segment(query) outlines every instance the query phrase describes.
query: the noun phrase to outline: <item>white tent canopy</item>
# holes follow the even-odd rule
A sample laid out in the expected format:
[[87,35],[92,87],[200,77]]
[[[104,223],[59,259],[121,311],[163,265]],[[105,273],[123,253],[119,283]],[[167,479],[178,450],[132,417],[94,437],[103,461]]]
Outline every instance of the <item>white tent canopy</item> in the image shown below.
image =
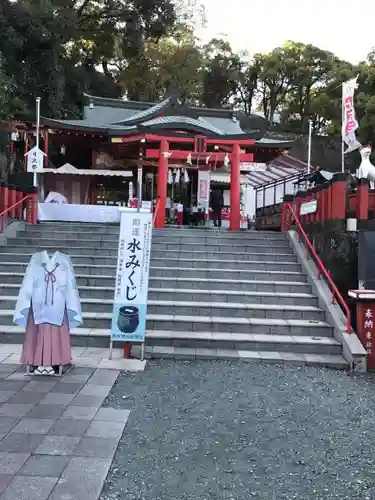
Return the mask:
[[113,170],[105,169],[107,170],[95,169],[79,169],[68,163],[65,163],[64,165],[56,169],[44,169],[41,173],[45,174],[47,173],[60,174],[81,175],[94,176],[92,175],[101,176],[113,176],[128,177],[132,177],[133,175],[132,171],[126,170]]

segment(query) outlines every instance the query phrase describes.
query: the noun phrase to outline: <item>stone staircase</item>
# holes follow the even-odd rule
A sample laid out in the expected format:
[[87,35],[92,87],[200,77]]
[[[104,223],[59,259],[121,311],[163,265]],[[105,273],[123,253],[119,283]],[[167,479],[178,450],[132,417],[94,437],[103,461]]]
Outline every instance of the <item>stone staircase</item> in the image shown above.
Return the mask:
[[[333,337],[333,329],[325,320],[325,312],[318,307],[318,299],[311,294],[311,288],[284,236],[278,233],[250,232],[233,233],[215,230],[167,228],[153,231],[149,292],[146,353],[153,357],[200,358],[214,359],[219,358],[304,363],[346,368],[348,364],[341,355],[342,347]],[[70,255],[74,266],[83,308],[84,326],[72,331],[74,345],[107,347],[112,307],[114,279],[117,259],[118,226],[65,223],[43,223],[36,226],[28,226],[0,249],[0,332],[4,341],[22,343],[23,330],[11,323],[15,302],[27,263],[33,252],[43,249],[61,251]]]

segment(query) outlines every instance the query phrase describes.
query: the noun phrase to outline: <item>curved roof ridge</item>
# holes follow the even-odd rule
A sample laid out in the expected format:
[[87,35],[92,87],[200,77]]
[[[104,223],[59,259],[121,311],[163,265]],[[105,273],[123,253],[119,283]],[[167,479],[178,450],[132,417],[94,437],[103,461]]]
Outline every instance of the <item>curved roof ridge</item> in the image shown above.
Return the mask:
[[205,128],[213,130],[217,131],[215,132],[221,135],[223,134],[223,131],[212,124],[204,118],[203,117],[199,117],[197,121],[203,123],[205,127]]
[[158,103],[129,117],[119,121],[111,123],[114,125],[126,124],[135,123],[145,118],[150,117],[159,112],[165,108],[168,107],[172,99],[170,95],[169,97]]
[[201,118],[197,119],[185,116],[179,116],[162,116],[151,119],[146,121],[141,124],[144,126],[149,126],[161,124],[166,123],[164,124],[171,123],[184,123],[208,130],[214,133],[219,135],[223,135],[223,131],[222,131],[207,121]]
[[143,105],[153,106],[155,104],[154,102],[138,101],[129,100],[121,98],[113,98],[100,96],[96,96],[91,94],[85,93],[83,93],[83,96],[88,99],[92,99],[93,101],[97,100],[98,101],[106,101],[119,103],[136,103],[136,104],[140,103]]

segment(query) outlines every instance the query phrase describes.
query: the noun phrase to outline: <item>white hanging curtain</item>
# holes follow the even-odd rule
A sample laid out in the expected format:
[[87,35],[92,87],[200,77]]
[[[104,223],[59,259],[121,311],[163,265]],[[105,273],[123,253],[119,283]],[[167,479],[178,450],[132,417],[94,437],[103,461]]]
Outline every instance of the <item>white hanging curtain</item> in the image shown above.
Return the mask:
[[177,184],[181,183],[180,182],[180,169],[176,169],[175,182]]
[[184,183],[186,183],[186,184],[190,182],[190,179],[187,171],[185,168],[184,173]]
[[168,171],[168,184],[173,184],[173,178],[172,171],[170,168]]

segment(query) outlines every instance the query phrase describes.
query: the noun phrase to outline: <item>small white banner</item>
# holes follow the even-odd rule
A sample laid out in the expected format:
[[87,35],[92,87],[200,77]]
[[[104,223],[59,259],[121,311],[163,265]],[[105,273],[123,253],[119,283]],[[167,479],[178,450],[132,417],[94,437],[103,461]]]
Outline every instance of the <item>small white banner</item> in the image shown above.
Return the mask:
[[317,202],[317,200],[311,200],[313,201],[306,202],[301,204],[300,209],[300,214],[301,216],[316,213],[318,205]]
[[357,77],[355,78],[343,83],[342,88],[342,139],[348,146],[346,153],[353,151],[361,147],[361,143],[357,140],[355,132],[360,126],[356,117],[354,105],[354,93],[358,86]]
[[33,147],[32,149],[27,152],[25,156],[27,156],[27,172],[42,172],[44,168],[44,157],[45,155],[43,151],[36,147]]
[[112,316],[111,341],[144,342],[146,326],[148,291],[152,230],[152,213],[148,210],[143,210],[139,212],[135,209],[120,209],[120,229],[117,266],[113,312]]
[[210,189],[210,173],[207,169],[206,171],[198,171],[198,184],[197,203],[198,207],[204,207],[207,211],[209,207]]

